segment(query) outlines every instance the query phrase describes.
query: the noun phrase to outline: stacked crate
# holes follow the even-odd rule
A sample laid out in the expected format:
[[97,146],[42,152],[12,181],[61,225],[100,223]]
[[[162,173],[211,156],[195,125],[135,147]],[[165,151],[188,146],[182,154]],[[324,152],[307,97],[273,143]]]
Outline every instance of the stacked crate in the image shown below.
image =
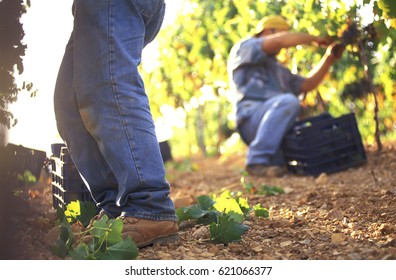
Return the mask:
[[53,205],[55,209],[60,207],[61,209],[65,210],[67,205],[71,202],[78,200],[84,202],[89,201],[93,202],[90,194],[74,164],[71,159],[66,147],[61,147],[59,156],[55,154],[51,156],[52,178],[52,183]]
[[331,173],[340,171],[350,167],[357,166],[366,162],[366,156],[354,114],[350,113],[334,119],[330,114],[325,114],[300,121],[295,124],[285,137],[283,143],[282,147],[284,155],[289,171],[303,175],[311,175],[316,176],[322,173]]
[[29,148],[19,145],[10,143],[5,147],[0,147],[0,170],[1,176],[7,176],[10,174],[22,174],[28,170],[35,176],[37,180],[39,179],[47,158],[46,152],[34,149]]

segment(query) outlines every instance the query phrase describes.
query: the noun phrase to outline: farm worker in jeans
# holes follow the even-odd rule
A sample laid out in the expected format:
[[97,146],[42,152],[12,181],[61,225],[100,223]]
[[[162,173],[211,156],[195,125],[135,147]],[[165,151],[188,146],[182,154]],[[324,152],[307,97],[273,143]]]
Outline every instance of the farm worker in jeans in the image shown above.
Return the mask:
[[[282,16],[270,16],[261,20],[254,35],[235,44],[231,50],[228,63],[228,70],[231,87],[237,94],[236,114],[237,128],[243,140],[249,145],[246,163],[246,170],[250,175],[275,177],[283,175],[286,171],[284,159],[280,147],[284,136],[296,120],[300,110],[300,105],[298,97],[300,93],[310,91],[318,86],[335,61],[340,58],[344,50],[339,44],[335,44],[331,38],[315,36],[305,33],[290,32],[288,23]],[[281,49],[293,47],[303,44],[313,44],[323,46],[329,46],[326,52],[317,66],[305,77],[293,73],[279,62],[276,57]]]
[[160,29],[164,17],[165,7],[164,0],[75,0],[73,4],[74,26],[60,68],[55,89],[54,104],[58,130],[66,144],[71,157],[97,204],[108,216],[113,218],[120,217],[124,221],[123,236],[131,236],[138,247],[178,240],[178,226],[174,205],[169,196],[170,187],[165,178],[165,171],[146,92],[137,68],[141,61],[142,49],[155,38]]

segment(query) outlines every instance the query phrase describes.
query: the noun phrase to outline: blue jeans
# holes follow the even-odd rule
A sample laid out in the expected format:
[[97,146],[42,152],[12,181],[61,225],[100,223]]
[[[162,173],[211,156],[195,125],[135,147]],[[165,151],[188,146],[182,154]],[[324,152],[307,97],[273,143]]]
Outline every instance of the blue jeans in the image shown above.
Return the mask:
[[71,37],[67,45],[56,83],[54,98],[55,114],[59,133],[67,145],[71,157],[98,206],[108,214],[114,217],[122,215],[154,220],[177,220],[173,203],[169,197],[170,187],[165,178],[165,172],[148,100],[142,79],[138,72],[138,66],[141,61],[142,49],[155,38],[161,26],[165,10],[164,0],[74,0],[74,26]]
[[237,105],[237,114],[238,130],[242,138],[249,146],[246,165],[251,165],[258,164],[265,165],[275,165],[280,166],[285,164],[284,158],[281,148],[281,143],[285,135],[295,121],[300,111],[300,106],[298,98],[292,94],[282,94],[273,97],[264,102],[256,101],[244,101]]

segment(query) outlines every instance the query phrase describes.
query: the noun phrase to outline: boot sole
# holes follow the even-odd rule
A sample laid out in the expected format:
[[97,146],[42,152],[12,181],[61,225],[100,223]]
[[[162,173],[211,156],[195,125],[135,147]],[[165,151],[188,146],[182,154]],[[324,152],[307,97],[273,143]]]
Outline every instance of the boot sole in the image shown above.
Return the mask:
[[146,247],[152,245],[161,245],[165,244],[174,243],[180,240],[180,237],[178,233],[176,233],[174,234],[161,237],[158,237],[146,242],[138,244],[136,244],[138,248],[141,248]]

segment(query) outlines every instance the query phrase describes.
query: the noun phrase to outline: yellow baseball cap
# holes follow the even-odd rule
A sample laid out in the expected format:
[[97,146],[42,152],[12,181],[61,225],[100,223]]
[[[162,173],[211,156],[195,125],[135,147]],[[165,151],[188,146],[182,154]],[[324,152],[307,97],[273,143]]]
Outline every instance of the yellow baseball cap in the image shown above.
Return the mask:
[[285,19],[281,16],[276,15],[274,16],[270,16],[266,17],[259,21],[259,22],[256,28],[256,32],[257,34],[261,32],[265,29],[276,29],[284,31],[289,30],[289,25]]

